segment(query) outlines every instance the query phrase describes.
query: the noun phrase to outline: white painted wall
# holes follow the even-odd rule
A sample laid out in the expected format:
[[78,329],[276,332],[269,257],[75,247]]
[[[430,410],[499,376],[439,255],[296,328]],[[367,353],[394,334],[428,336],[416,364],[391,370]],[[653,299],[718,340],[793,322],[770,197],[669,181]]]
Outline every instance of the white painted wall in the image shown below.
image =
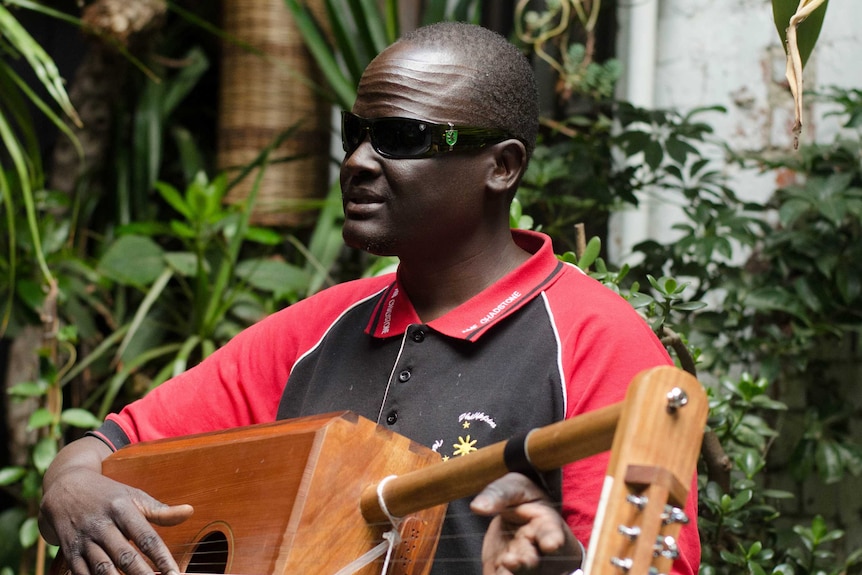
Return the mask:
[[[617,9],[621,28],[617,51],[627,69],[633,64],[638,68],[636,74],[628,70],[620,86],[620,97],[642,105],[674,109],[685,112],[700,106],[721,105],[727,108],[727,115],[714,114],[710,118],[719,138],[739,150],[790,149],[792,141],[793,103],[784,79],[785,55],[773,23],[771,0],[631,0]],[[862,89],[862,0],[831,0],[819,41],[805,71],[806,89],[835,85]],[[633,244],[647,237],[665,239],[672,237],[667,230],[678,213],[660,197],[650,193],[636,212],[623,214],[612,221],[609,250],[612,260],[623,260]],[[773,174],[759,175],[727,168],[733,179],[733,188],[747,199],[762,200],[768,198],[775,186]],[[836,127],[835,121],[823,118],[823,110],[809,105],[804,118],[803,141],[831,139]],[[647,46],[651,36],[642,29],[653,27],[654,47]],[[644,74],[653,74],[652,86],[642,78]],[[655,12],[657,17],[652,25],[651,18]]]

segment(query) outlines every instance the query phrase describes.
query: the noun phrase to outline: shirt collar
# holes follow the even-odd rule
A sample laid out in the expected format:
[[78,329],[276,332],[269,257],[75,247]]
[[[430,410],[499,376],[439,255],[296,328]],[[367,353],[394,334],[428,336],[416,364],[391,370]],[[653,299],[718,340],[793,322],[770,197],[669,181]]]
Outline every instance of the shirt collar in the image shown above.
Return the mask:
[[[513,230],[512,234],[517,245],[532,255],[526,262],[494,284],[443,316],[427,324],[429,328],[451,337],[467,340],[479,339],[491,327],[536,297],[560,275],[563,265],[555,256],[550,238],[544,234],[522,230]],[[366,331],[376,337],[389,337],[403,334],[409,325],[421,323],[412,305],[401,286],[397,278],[381,295],[375,308]]]

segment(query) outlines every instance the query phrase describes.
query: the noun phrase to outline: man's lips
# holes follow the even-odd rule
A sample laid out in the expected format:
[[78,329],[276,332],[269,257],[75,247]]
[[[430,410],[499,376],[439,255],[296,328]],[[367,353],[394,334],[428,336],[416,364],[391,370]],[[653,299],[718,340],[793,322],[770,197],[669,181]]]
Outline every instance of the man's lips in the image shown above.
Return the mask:
[[369,215],[378,209],[384,202],[384,198],[378,194],[369,192],[359,191],[349,191],[342,194],[345,215],[350,216],[358,216]]

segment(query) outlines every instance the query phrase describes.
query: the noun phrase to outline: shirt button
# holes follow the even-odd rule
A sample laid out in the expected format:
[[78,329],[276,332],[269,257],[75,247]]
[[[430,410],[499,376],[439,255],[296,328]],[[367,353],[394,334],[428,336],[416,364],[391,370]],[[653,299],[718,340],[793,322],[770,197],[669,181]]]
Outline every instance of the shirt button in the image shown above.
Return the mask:
[[398,419],[398,415],[396,411],[392,411],[394,412],[391,412],[387,415],[386,420],[387,424],[392,425],[396,423]]
[[400,372],[398,377],[400,382],[407,382],[411,377],[411,372],[408,370],[404,370]]
[[415,342],[419,343],[423,341],[425,338],[425,332],[421,330],[418,330],[413,333],[412,338]]

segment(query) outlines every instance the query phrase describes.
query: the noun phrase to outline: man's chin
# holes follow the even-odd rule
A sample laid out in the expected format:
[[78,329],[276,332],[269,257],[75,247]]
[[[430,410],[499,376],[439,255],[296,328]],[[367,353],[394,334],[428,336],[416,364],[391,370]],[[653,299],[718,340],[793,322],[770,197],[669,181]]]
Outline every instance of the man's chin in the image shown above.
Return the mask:
[[396,255],[391,247],[390,242],[381,237],[368,234],[364,234],[345,226],[342,230],[342,236],[345,243],[348,247],[364,251],[375,256],[392,256]]

